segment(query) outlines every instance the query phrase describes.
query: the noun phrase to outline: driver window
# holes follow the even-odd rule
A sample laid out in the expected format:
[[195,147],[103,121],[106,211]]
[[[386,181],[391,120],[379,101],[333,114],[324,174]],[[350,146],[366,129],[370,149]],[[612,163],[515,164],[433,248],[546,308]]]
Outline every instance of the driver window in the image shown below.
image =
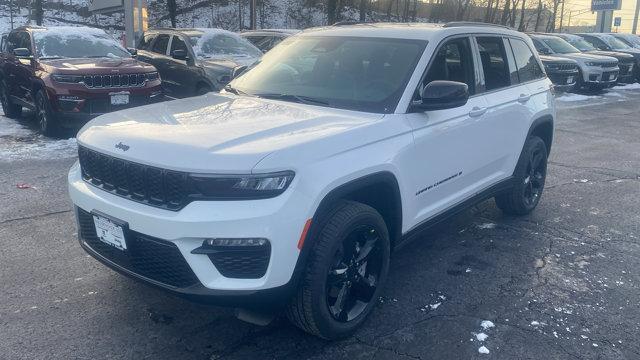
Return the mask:
[[460,82],[467,84],[469,88],[469,95],[475,94],[475,75],[472,55],[469,38],[458,38],[449,41],[442,46],[440,48],[432,60],[430,66],[422,83],[421,89],[429,83],[435,80],[446,80]]
[[170,55],[171,53],[172,55],[175,50],[184,50],[188,55],[188,50],[186,45],[184,41],[178,36],[174,35],[173,39],[171,43],[171,48]]

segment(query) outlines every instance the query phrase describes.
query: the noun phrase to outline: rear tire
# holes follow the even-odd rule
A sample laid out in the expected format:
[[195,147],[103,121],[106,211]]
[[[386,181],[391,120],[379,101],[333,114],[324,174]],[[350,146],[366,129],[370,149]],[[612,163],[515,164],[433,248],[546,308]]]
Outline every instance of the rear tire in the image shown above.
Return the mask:
[[540,137],[532,136],[527,139],[514,173],[514,186],[508,191],[495,197],[496,204],[504,213],[512,215],[525,215],[533,211],[538,204],[542,195],[546,178],[547,160],[547,148],[543,140]]
[[308,261],[298,289],[286,311],[286,315],[293,324],[307,332],[325,339],[337,339],[349,336],[355,332],[374,308],[388,272],[390,252],[390,244],[388,232],[385,222],[378,212],[370,206],[350,201],[340,201],[328,215],[313,244],[313,249]]
[[21,117],[22,113],[22,106],[13,104],[10,99],[8,87],[3,80],[0,84],[0,103],[2,107],[4,114],[9,118],[16,119]]
[[51,109],[48,98],[47,97],[43,90],[39,90],[36,96],[36,120],[38,124],[38,127],[41,133],[46,136],[54,136],[59,132],[59,127]]

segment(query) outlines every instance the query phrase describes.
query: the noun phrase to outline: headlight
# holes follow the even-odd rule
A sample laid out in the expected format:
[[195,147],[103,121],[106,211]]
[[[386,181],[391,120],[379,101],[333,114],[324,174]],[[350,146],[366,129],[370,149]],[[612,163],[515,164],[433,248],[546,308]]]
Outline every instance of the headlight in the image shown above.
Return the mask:
[[595,62],[586,62],[584,63],[588,66],[599,66],[599,64]]
[[148,81],[154,81],[159,79],[160,77],[158,72],[149,72],[151,73],[146,73],[145,76]]
[[271,198],[279,195],[287,189],[294,177],[294,172],[290,171],[283,172],[252,175],[235,175],[231,176],[221,175],[195,174],[190,175],[195,188],[204,198],[211,199],[227,200],[246,199],[258,199]]
[[73,75],[55,74],[51,76],[54,81],[62,83],[79,83],[83,81],[83,76]]

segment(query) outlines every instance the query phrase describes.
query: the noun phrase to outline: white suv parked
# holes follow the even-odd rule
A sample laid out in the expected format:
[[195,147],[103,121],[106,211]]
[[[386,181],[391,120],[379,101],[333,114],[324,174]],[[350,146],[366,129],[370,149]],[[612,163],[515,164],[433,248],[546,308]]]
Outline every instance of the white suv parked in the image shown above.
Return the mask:
[[552,142],[555,111],[551,85],[527,35],[504,28],[470,23],[442,24],[366,24],[312,29],[284,40],[258,63],[228,86],[225,92],[131,109],[101,116],[83,128],[78,136],[79,161],[69,172],[69,193],[76,207],[81,245],[89,254],[117,271],[178,294],[241,308],[240,317],[258,322],[265,311],[284,307],[290,320],[306,331],[330,340],[352,334],[374,307],[388,274],[390,253],[413,234],[470,205],[494,196],[497,204],[505,213],[523,215],[535,209],[544,188],[547,159]]

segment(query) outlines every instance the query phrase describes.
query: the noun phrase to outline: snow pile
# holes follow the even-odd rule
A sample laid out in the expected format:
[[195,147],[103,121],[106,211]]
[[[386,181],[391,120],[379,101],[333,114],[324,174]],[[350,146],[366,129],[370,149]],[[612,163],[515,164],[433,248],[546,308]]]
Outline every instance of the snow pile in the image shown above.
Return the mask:
[[[488,339],[489,335],[484,332],[481,332],[477,333],[472,333],[474,336],[476,341],[482,343],[480,347],[478,349],[478,353],[483,354],[489,354],[490,350],[484,345],[484,342]],[[487,330],[495,327],[495,324],[491,321],[487,320],[483,320],[482,322],[481,320],[480,326],[482,330],[487,331]],[[474,339],[470,340],[474,341]]]
[[0,161],[13,161],[27,159],[53,159],[68,158],[76,156],[77,150],[76,138],[62,139],[53,139],[38,135],[33,131],[22,125],[16,121],[0,115]]
[[110,56],[116,57],[113,52],[119,53],[120,56],[129,56],[128,51],[124,48],[112,37],[103,30],[84,26],[77,27],[69,26],[55,26],[53,27],[48,27],[47,31],[37,31],[33,34],[36,45],[36,49],[40,57],[59,56],[65,57],[84,54],[82,48],[89,56],[98,55],[103,55],[108,52]]
[[591,96],[579,94],[564,94],[564,95],[557,97],[556,100],[562,102],[575,102],[589,100],[598,98],[598,96]]
[[484,223],[477,226],[480,229],[492,229],[496,227],[497,225],[494,223]]
[[615,86],[611,89],[616,90],[636,90],[640,89],[640,83],[634,83],[632,84],[628,84]]

